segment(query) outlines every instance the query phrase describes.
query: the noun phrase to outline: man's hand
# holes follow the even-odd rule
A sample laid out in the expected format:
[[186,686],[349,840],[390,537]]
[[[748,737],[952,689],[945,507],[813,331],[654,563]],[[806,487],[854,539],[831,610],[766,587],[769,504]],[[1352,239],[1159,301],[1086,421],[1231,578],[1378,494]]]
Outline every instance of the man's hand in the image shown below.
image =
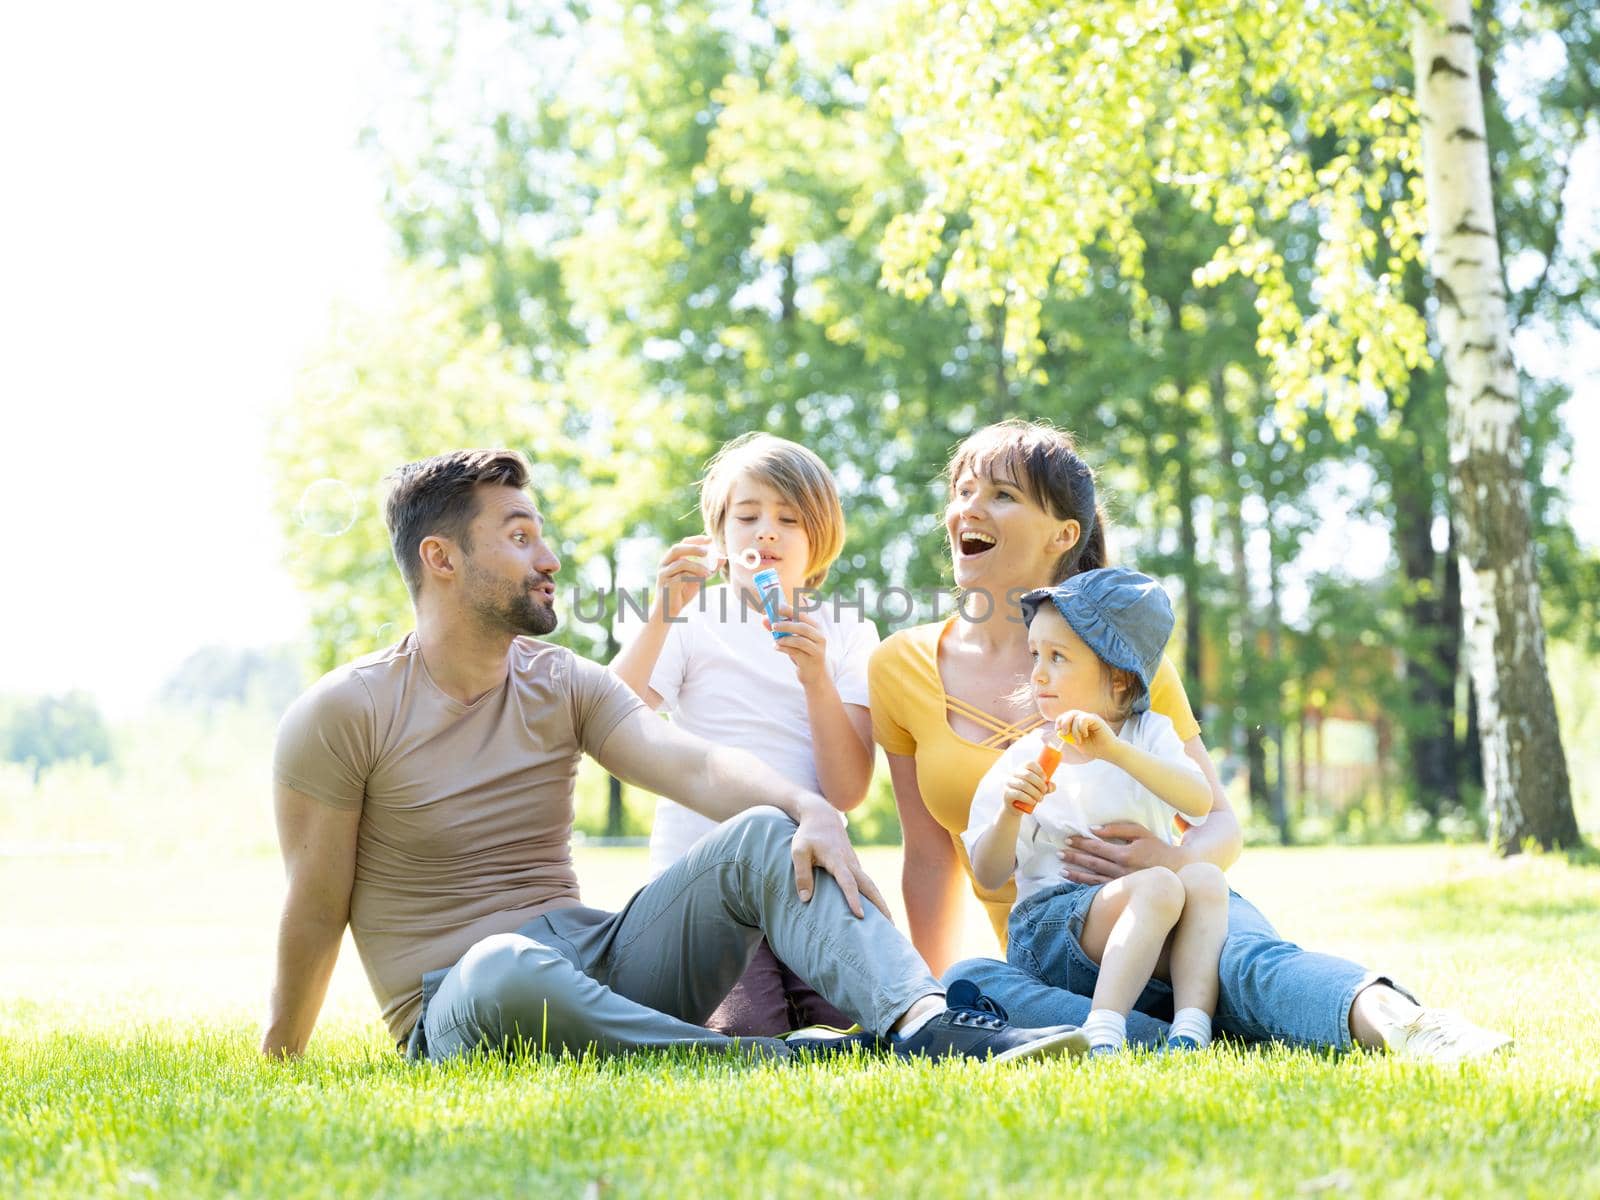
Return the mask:
[[844,824],[838,812],[821,796],[811,796],[801,801],[799,826],[792,839],[792,853],[797,891],[802,902],[810,902],[814,889],[814,872],[818,867],[828,872],[838,884],[852,913],[859,919],[865,915],[860,901],[863,894],[887,917],[889,909],[877,886],[865,872],[846,834]]
[[1095,837],[1070,837],[1061,853],[1063,879],[1085,884],[1103,884],[1122,877],[1135,871],[1158,865],[1175,869],[1187,860],[1181,850],[1168,844],[1141,824],[1134,822],[1117,822],[1094,828]]

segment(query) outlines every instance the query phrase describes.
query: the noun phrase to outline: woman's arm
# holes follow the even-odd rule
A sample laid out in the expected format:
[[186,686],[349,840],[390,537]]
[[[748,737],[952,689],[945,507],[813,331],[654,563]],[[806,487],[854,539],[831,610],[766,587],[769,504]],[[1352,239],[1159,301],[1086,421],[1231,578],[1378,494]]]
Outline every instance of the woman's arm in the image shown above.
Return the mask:
[[902,886],[912,943],[936,974],[941,974],[957,959],[960,948],[963,919],[962,905],[963,871],[951,837],[926,808],[916,776],[915,758],[905,755],[887,754],[890,774],[903,832],[903,861]]
[[1204,824],[1186,828],[1178,849],[1183,856],[1182,866],[1194,862],[1208,862],[1225,871],[1237,861],[1243,848],[1242,830],[1201,736],[1197,734],[1184,743],[1184,750],[1200,769],[1210,791],[1211,810]]

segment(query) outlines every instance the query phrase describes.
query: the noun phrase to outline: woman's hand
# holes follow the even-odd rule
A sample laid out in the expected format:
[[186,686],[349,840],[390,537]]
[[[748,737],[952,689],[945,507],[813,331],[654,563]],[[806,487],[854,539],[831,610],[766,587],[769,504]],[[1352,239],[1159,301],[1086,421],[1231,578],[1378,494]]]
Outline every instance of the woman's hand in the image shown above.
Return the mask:
[[1137,822],[1116,822],[1092,828],[1097,837],[1070,837],[1060,854],[1063,878],[1077,883],[1094,884],[1106,883],[1136,871],[1154,866],[1165,866],[1175,869],[1185,861],[1181,852]]
[[775,623],[764,618],[763,625],[772,632],[791,635],[774,641],[775,648],[793,660],[801,686],[809,689],[828,678],[826,670],[826,639],[820,624],[808,614],[796,613],[787,602],[779,601],[775,609],[781,619]]
[[1086,759],[1107,759],[1113,747],[1119,744],[1117,736],[1108,723],[1097,714],[1072,709],[1056,718],[1055,725],[1058,732],[1073,743]]
[[668,549],[661,560],[657,582],[657,595],[668,620],[676,618],[716,569],[721,557],[713,548],[713,539],[707,535],[701,534],[688,537]]
[[1053,780],[1047,780],[1040,765],[1034,760],[1022,765],[1007,783],[1003,798],[1007,805],[1022,812],[1031,812],[1044,797],[1056,789]]

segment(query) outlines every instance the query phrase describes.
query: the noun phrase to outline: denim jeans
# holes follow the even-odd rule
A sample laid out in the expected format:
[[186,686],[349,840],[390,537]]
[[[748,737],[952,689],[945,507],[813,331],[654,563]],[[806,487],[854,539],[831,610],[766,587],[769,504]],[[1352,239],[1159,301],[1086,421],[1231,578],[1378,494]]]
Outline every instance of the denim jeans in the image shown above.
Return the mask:
[[[1228,933],[1219,968],[1220,996],[1213,1024],[1217,1031],[1248,1041],[1274,1041],[1293,1046],[1344,1049],[1352,1045],[1348,1016],[1355,996],[1368,985],[1393,982],[1347,960],[1307,951],[1283,939],[1250,901],[1230,892]],[[1090,1009],[1090,998],[1054,985],[1024,967],[982,957],[958,963],[946,973],[946,980],[970,978],[1006,1008],[1012,1021],[1022,1025],[1082,1024]],[[1150,1045],[1162,1040],[1172,1013],[1171,989],[1158,981],[1145,990],[1128,1021],[1129,1042]],[[1065,950],[1084,954],[1072,930],[1062,929],[1059,935],[1074,940]]]
[[835,880],[819,870],[810,902],[800,902],[794,882],[791,843],[796,824],[775,808],[751,808],[705,837],[678,863],[640,890],[618,914],[578,906],[550,911],[511,933],[494,934],[471,947],[456,964],[423,976],[423,1010],[406,1046],[409,1058],[445,1059],[482,1047],[493,1049],[519,1043],[554,1052],[609,1054],[645,1048],[696,1045],[715,1050],[737,1050],[738,1042],[703,1025],[745,971],[764,932],[774,951],[837,1006],[873,1032],[882,1033],[920,998],[942,991],[913,947],[873,905],[864,901],[864,918],[853,917]]

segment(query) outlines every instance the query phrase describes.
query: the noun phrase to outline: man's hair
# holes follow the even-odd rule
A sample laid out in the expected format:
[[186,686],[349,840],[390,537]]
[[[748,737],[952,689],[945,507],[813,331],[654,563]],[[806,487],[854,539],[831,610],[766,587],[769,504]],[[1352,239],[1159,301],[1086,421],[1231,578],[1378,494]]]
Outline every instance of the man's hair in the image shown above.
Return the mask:
[[735,485],[746,474],[774,488],[796,511],[809,542],[810,560],[806,568],[805,587],[819,588],[844,546],[845,517],[832,474],[816,454],[796,443],[765,433],[747,433],[727,443],[713,457],[700,484],[701,510],[705,531],[726,549],[725,526]]
[[404,465],[385,477],[392,485],[385,502],[385,521],[396,561],[413,601],[419,598],[423,576],[418,547],[427,536],[445,536],[457,542],[465,553],[471,553],[469,526],[479,510],[476,489],[481,485],[504,485],[526,490],[530,476],[529,464],[520,452],[502,449],[458,450]]

